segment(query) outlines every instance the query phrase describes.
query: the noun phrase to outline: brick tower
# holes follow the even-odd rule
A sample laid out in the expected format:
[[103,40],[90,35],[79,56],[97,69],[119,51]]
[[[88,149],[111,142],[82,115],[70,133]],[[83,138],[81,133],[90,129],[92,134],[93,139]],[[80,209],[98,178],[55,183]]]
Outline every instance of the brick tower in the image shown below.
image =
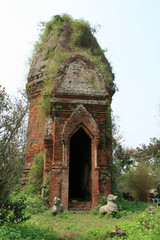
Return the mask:
[[[78,208],[82,207],[87,209],[92,208],[98,204],[98,192],[106,196],[111,192],[111,184],[108,169],[108,165],[112,155],[112,146],[111,139],[107,137],[106,131],[107,125],[110,121],[109,108],[110,110],[111,99],[114,92],[113,83],[110,86],[105,83],[107,78],[109,83],[113,77],[110,65],[102,53],[101,60],[107,74],[103,74],[93,60],[98,56],[94,55],[90,50],[93,43],[100,48],[92,34],[90,36],[93,41],[86,40],[83,45],[76,48],[76,44],[73,39],[74,33],[73,20],[66,20],[59,16],[60,21],[56,21],[57,16],[48,26],[49,31],[34,58],[28,77],[27,87],[30,104],[26,160],[23,179],[25,184],[30,168],[33,163],[33,157],[40,152],[44,151],[44,161],[43,180],[45,184],[46,174],[50,173],[49,194],[49,204],[53,206],[53,200],[55,196],[60,198],[65,209]],[[40,98],[47,98],[46,106],[49,106],[45,117],[40,117],[39,111],[42,104]],[[62,24],[63,28],[59,34],[56,34],[58,24]]]

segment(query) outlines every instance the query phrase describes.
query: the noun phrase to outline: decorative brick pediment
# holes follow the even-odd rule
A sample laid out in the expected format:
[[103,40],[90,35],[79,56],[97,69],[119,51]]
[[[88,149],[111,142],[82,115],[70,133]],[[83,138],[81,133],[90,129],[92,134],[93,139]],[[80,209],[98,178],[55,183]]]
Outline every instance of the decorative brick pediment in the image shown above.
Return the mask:
[[65,62],[61,68],[57,77],[55,86],[55,91],[56,95],[61,95],[66,94],[64,95],[87,96],[99,96],[104,97],[108,94],[107,93],[106,87],[103,79],[102,76],[96,67],[91,61],[84,57],[80,55],[73,55]]
[[96,122],[95,121],[91,115],[82,104],[80,104],[75,109],[72,114],[66,122],[62,132],[62,140],[65,139],[69,138],[70,139],[73,134],[80,128],[83,128],[85,131],[90,137],[91,138],[95,138],[98,142],[99,138],[99,133]]

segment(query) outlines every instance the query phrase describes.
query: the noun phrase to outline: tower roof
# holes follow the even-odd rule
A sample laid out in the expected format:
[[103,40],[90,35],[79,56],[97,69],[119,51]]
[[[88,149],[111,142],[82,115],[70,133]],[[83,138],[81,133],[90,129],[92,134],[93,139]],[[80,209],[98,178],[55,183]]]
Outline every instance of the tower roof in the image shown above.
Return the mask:
[[69,57],[76,55],[80,55],[91,61],[97,68],[102,76],[104,80],[106,87],[114,92],[115,87],[114,80],[114,74],[112,73],[112,69],[109,63],[104,54],[104,51],[100,47],[96,39],[93,34],[96,30],[89,25],[89,23],[82,20],[74,20],[68,15],[65,14],[61,16],[59,15],[54,16],[49,22],[45,23],[41,23],[42,27],[42,32],[39,41],[35,43],[35,48],[30,69],[28,76],[28,83],[31,83],[47,79],[47,82],[54,82],[56,78],[60,68]]

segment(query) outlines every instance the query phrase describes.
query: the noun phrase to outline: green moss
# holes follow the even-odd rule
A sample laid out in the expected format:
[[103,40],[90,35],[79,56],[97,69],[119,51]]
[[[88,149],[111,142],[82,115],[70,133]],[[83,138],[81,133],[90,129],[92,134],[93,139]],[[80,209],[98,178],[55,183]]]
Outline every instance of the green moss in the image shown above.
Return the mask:
[[47,74],[49,77],[43,81],[43,90],[39,98],[39,104],[40,102],[39,111],[39,115],[42,119],[43,118],[49,114],[50,110],[50,100],[51,90],[53,89],[55,80],[58,72],[60,68],[60,67],[65,60],[70,56],[70,53],[66,52],[65,51],[56,49],[55,51],[55,55],[51,60],[49,64],[49,65],[48,69]]
[[88,72],[83,75],[83,76],[89,83],[93,85],[94,86],[92,87],[99,88],[99,85],[98,87],[96,83],[97,79],[95,73],[91,72],[93,71],[88,71]]
[[81,113],[83,108],[82,104],[81,104],[77,105],[77,106],[73,111],[73,112],[75,115],[80,113],[80,111]]
[[53,58],[55,54],[54,55],[54,51],[56,47],[55,45],[54,47],[52,47],[48,48],[45,54],[45,56],[43,60],[44,61],[50,58]]
[[45,45],[45,44],[47,41],[50,34],[53,34],[58,37],[60,36],[64,29],[64,22],[69,22],[71,21],[71,17],[69,15],[65,14],[63,15],[57,15],[53,16],[51,20],[47,22],[41,22],[39,26],[41,30],[41,32],[39,36],[39,40],[37,41],[36,42],[34,46],[34,57]]
[[92,55],[92,54],[90,49],[86,51],[79,48],[75,48],[75,53],[78,54],[79,54],[85,57],[91,61],[98,69],[102,76],[104,80],[106,85],[109,89],[113,89],[113,91],[116,87],[114,81],[114,74],[112,73],[111,68],[109,64],[105,62],[103,62],[103,57],[101,56],[96,56]]
[[40,66],[39,71],[40,71],[45,68],[46,68],[46,65],[44,64]]
[[46,119],[44,118],[49,115],[51,103],[50,102],[50,93],[46,91],[43,91],[40,96],[39,99],[39,105],[40,103],[38,110],[38,115],[40,120],[42,119]]
[[55,55],[51,60],[49,64],[48,71],[49,72],[47,72],[51,79],[54,80],[55,80],[58,72],[62,64],[63,63],[68,59],[71,54],[71,53],[65,51],[65,49],[56,49],[55,51]]

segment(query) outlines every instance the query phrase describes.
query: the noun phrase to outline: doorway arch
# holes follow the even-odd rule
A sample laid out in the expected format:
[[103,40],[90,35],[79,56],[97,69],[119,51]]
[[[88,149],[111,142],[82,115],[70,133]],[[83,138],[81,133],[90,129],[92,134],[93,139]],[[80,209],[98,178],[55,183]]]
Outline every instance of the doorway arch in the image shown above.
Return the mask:
[[83,128],[79,128],[73,135],[70,139],[70,146],[69,167],[69,201],[75,199],[79,200],[80,201],[90,201],[91,199],[91,168],[92,170],[91,161],[91,140],[90,138],[84,130]]
[[[80,141],[75,139],[77,138],[82,139],[83,137],[87,139],[89,148],[90,150],[90,169],[91,167],[90,174],[91,180],[88,186],[90,187],[90,191],[87,192],[89,198],[93,208],[97,203],[98,205],[98,197],[97,193],[99,190],[99,168],[97,165],[97,147],[99,143],[99,133],[96,122],[95,121],[92,116],[83,105],[78,105],[74,112],[71,115],[65,123],[62,132],[62,147],[63,152],[62,165],[62,176],[61,193],[61,197],[62,203],[65,209],[69,209],[68,208],[69,201],[71,197],[75,197],[73,193],[72,195],[72,190],[70,190],[70,181],[69,183],[70,175],[69,177],[70,171],[70,151],[72,151],[72,141],[76,140],[76,142]],[[82,134],[81,137],[78,137],[78,134]],[[74,179],[71,175],[72,181]],[[81,188],[82,191],[82,185],[80,188]],[[84,195],[80,195],[80,197],[82,196]],[[74,152],[73,155],[74,157]]]

